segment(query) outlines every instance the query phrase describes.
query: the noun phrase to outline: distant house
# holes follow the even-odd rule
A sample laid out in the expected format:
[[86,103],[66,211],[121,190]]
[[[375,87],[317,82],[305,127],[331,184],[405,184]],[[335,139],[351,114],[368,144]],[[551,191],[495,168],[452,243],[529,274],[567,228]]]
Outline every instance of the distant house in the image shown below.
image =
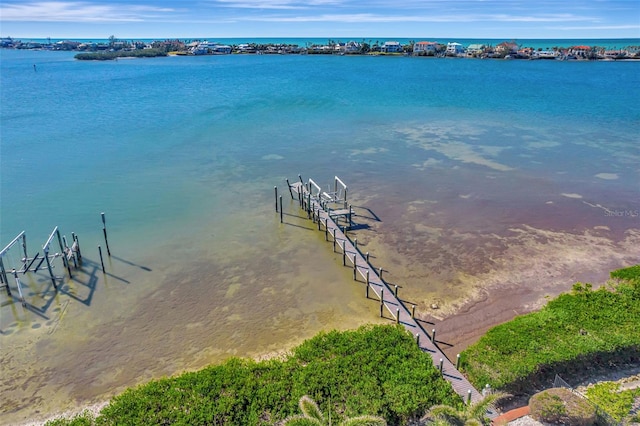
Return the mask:
[[0,39],[0,47],[6,48],[8,47],[12,47],[14,46],[14,42],[12,38],[11,37],[8,37]]
[[349,41],[344,47],[344,52],[348,54],[358,53],[360,52],[362,47],[361,43],[360,43],[356,41]]
[[586,57],[587,56],[591,53],[591,47],[583,45],[579,46],[573,46],[568,49],[569,53],[578,56]]
[[464,53],[464,48],[460,43],[454,42],[449,42],[447,45],[446,52],[445,50],[446,55],[452,56],[456,56],[460,55]]
[[395,41],[388,41],[383,44],[381,48],[381,52],[388,53],[396,53],[401,52],[403,51],[402,47],[399,42]]
[[215,44],[214,45],[210,47],[211,52],[215,54],[229,54],[233,51],[232,50],[231,46],[227,45]]
[[437,42],[424,41],[420,41],[415,43],[413,47],[413,53],[416,55],[434,55],[437,50],[438,46]]
[[467,47],[466,52],[467,56],[478,56],[483,54],[485,50],[485,45],[483,44],[471,44]]
[[496,51],[498,54],[507,55],[514,55],[518,53],[518,51],[519,47],[517,43],[513,42],[502,42],[496,46]]

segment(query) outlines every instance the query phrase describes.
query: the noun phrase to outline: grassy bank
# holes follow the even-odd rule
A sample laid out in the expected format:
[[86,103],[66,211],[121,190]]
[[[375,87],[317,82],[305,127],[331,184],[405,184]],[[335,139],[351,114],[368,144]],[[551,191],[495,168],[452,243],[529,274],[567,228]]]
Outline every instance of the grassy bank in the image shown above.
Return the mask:
[[479,387],[489,384],[493,387],[516,394],[530,392],[536,388],[548,387],[553,381],[555,374],[575,379],[597,371],[610,369],[630,363],[640,363],[640,276],[640,265],[611,272],[611,284],[594,291],[589,284],[576,283],[570,294],[564,294],[549,302],[541,311],[518,317],[508,323],[495,327],[462,354],[462,369],[472,383]]
[[460,400],[434,366],[430,355],[422,352],[408,333],[401,326],[366,326],[354,331],[323,333],[301,344],[286,359],[257,362],[243,359],[232,359],[222,364],[172,378],[161,379],[127,391],[113,399],[95,420],[88,415],[69,420],[56,420],[49,425],[145,425],[149,424],[218,425],[252,425],[271,424],[299,413],[298,402],[303,395],[308,395],[317,402],[321,410],[337,424],[340,420],[364,414],[382,416],[390,424],[403,424],[420,417],[434,404],[461,404]]

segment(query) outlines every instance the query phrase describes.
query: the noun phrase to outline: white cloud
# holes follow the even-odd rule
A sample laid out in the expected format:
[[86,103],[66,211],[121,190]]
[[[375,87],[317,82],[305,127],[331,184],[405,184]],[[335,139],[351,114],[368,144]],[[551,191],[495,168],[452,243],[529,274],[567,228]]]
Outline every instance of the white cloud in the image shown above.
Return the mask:
[[60,22],[138,22],[157,15],[175,11],[174,9],[149,6],[120,4],[116,5],[100,4],[93,4],[86,2],[44,2],[16,3],[3,3],[0,7],[0,17],[1,21]]
[[556,22],[572,22],[589,21],[590,18],[568,15],[528,16],[492,15],[401,15],[386,14],[356,13],[350,14],[347,13],[343,14],[327,14],[287,16],[276,16],[238,17],[238,20],[244,20],[268,22],[332,22],[355,23],[387,23],[398,22],[449,23],[472,22],[538,22],[547,22],[551,23]]

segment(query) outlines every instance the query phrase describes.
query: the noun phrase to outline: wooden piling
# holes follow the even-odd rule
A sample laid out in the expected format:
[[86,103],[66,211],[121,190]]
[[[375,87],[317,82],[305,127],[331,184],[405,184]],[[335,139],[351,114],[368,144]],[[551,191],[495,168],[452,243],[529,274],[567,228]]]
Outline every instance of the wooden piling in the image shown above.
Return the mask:
[[106,228],[106,224],[105,213],[103,212],[102,211],[101,216],[103,224],[103,231],[107,253],[109,257],[111,256],[110,249],[108,242],[107,232]]
[[396,310],[396,323],[399,324],[400,322],[400,310],[398,307]]
[[291,187],[291,185],[288,179],[288,177],[286,180],[288,187],[291,197],[291,199],[294,199],[293,193]]
[[18,290],[22,306],[26,308],[26,301],[24,296],[22,292],[21,285],[18,275],[18,273],[15,268],[11,270],[14,276]]
[[328,222],[327,218],[325,218],[325,224],[324,222],[325,230],[325,241],[329,241],[329,236],[328,238],[329,233]]
[[460,354],[457,354],[456,361],[456,369],[459,370],[460,366]]
[[280,212],[280,223],[283,223],[283,215],[282,200],[282,196],[279,196]]
[[49,254],[48,243],[44,252],[44,255],[49,273],[54,287],[57,291],[57,286],[55,277],[53,273],[53,272],[49,258]]
[[278,191],[277,186],[274,186],[275,200],[275,211],[278,212]]
[[467,401],[467,405],[469,405],[471,403],[472,395],[472,391],[470,388],[468,391]]
[[412,305],[412,309],[411,316],[413,318],[415,318],[415,305]]
[[77,256],[79,261],[81,262],[82,258],[81,252],[79,244],[79,240],[78,236],[74,233],[72,233],[72,237],[73,237],[75,243]]
[[[72,275],[70,266],[68,261],[66,257],[65,251],[60,233],[58,229],[56,229],[56,233],[58,242],[60,247],[61,255],[63,262],[64,265],[68,272],[69,276],[69,278],[72,278]],[[105,236],[106,234],[106,229],[105,231]]]
[[439,369],[441,374],[443,374],[443,360],[444,359],[440,358],[439,363]]
[[333,251],[335,254],[336,248],[336,229],[334,228],[332,229],[333,247]]
[[369,299],[369,287],[370,287],[368,283],[367,282],[366,289],[366,298]]
[[378,274],[380,279],[384,282],[382,276],[382,271],[383,271],[382,267],[379,267],[379,274]]
[[99,254],[102,270],[104,275],[105,272],[106,274],[103,258],[102,249],[100,245],[98,245]]
[[436,330],[434,329],[432,329],[432,333],[431,340],[434,344],[435,343],[436,335]]
[[398,295],[398,285],[394,285],[394,293],[397,298]]
[[420,337],[419,333],[416,333],[416,342],[418,346],[419,348],[420,346]]
[[22,244],[25,261],[28,257],[27,250],[26,238],[26,234],[24,232],[22,235]]
[[9,282],[7,276],[5,267],[1,257],[0,258],[0,272],[2,275],[2,277],[8,296],[11,296],[11,291],[9,286]]

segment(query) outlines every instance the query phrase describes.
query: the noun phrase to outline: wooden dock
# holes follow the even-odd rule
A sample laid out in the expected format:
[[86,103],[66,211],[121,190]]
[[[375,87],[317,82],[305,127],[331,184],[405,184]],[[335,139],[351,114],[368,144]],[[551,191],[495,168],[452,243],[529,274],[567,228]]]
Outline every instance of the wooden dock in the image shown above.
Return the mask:
[[[438,347],[434,329],[431,334],[427,333],[415,318],[415,305],[408,307],[397,297],[398,285],[390,286],[382,278],[383,268],[375,269],[369,262],[368,253],[362,254],[357,246],[357,240],[351,241],[343,230],[347,229],[352,220],[353,212],[351,206],[347,206],[345,199],[341,208],[335,210],[328,207],[333,203],[343,203],[342,199],[328,199],[325,195],[330,195],[317,190],[314,195],[312,184],[306,185],[301,181],[292,183],[287,182],[292,199],[296,193],[302,209],[306,211],[308,216],[317,226],[319,231],[324,232],[326,241],[332,243],[334,252],[342,253],[343,265],[353,268],[353,279],[366,285],[366,297],[380,302],[380,316],[394,321],[404,326],[414,337],[421,350],[430,354],[436,367],[451,384],[455,392],[462,398],[465,403],[474,403],[480,401],[483,397],[457,369],[456,365],[451,362]],[[282,219],[282,197],[280,197],[280,213]],[[345,223],[343,229],[339,225],[341,217]],[[487,415],[494,417],[495,413],[492,409]]]

